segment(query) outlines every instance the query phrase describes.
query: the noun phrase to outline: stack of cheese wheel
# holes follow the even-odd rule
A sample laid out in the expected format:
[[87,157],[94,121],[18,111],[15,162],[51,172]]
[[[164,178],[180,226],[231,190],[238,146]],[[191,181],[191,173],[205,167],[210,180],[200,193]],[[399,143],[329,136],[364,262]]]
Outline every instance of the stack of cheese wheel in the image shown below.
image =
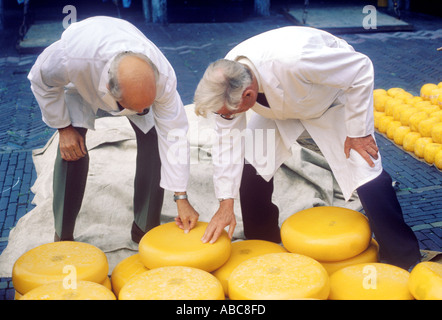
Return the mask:
[[167,266],[185,266],[192,267],[211,272],[215,270],[224,264],[230,256],[231,250],[231,242],[225,230],[215,243],[204,243],[201,241],[208,223],[199,221],[196,225],[190,232],[186,233],[173,222],[166,223],[152,229],[144,235],[139,244],[139,249],[140,259],[146,268],[151,269]]
[[79,242],[65,241],[40,245],[28,251],[18,258],[13,267],[12,276],[13,285],[16,291],[16,297],[21,297],[33,289],[51,282],[60,281],[70,279],[73,281],[81,281],[81,280],[94,282],[109,288],[110,284],[108,273],[109,268],[106,256],[101,250],[90,244]]
[[114,268],[111,275],[112,289],[116,296],[118,297],[119,293],[121,289],[129,280],[135,276],[148,271],[148,270],[141,261],[139,253],[136,253],[124,259],[117,264]]
[[329,300],[412,300],[413,298],[408,288],[408,284],[410,273],[403,269],[392,265],[381,263],[364,263],[346,267],[335,272],[330,277],[330,291]]
[[245,240],[241,241],[237,241],[232,243],[231,249],[231,254],[229,258],[226,263],[212,273],[221,283],[223,287],[225,295],[228,296],[228,280],[232,272],[238,265],[244,261],[254,257],[269,253],[273,253],[288,252],[283,247],[278,244],[269,241],[261,240]]
[[203,270],[191,267],[179,266],[167,266],[149,270],[130,279],[122,288],[119,294],[119,300],[221,300],[225,299],[223,287],[216,277],[209,273]]
[[[367,219],[363,214],[353,210],[345,208],[328,206],[315,207],[297,212],[284,221],[281,227],[281,238],[284,246],[288,251],[308,256],[320,262],[325,262],[330,265],[350,259],[354,259],[358,261],[365,259],[373,260],[372,250],[377,251],[376,246],[369,249],[369,246],[372,240],[370,227]],[[365,253],[366,249],[370,251]]]
[[271,253],[251,258],[238,265],[232,272],[228,281],[228,286],[229,298],[233,300],[257,300],[302,299],[327,299],[329,294],[329,277],[325,269],[320,263],[313,259],[304,255],[286,252],[287,253]]
[[21,297],[20,300],[116,300],[116,298],[112,291],[100,284],[94,282],[81,280],[76,282],[75,287],[67,287],[63,281],[57,281],[42,285],[33,289]]
[[433,164],[438,168],[442,170],[442,87],[433,83],[428,83],[421,86],[419,96],[415,96],[401,88],[377,89],[373,90],[374,108],[374,126],[379,132],[384,134],[405,150],[413,153],[416,157],[421,158],[429,164]]
[[435,262],[428,261],[419,263],[412,269],[409,280],[409,289],[415,299],[420,300],[442,300],[442,264],[437,263]]

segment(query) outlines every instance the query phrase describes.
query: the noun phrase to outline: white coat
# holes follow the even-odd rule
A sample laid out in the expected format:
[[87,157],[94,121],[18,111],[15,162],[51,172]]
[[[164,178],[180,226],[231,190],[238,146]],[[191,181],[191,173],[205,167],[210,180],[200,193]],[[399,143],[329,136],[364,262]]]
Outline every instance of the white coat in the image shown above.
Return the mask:
[[[93,17],[70,25],[63,33],[60,39],[45,49],[36,61],[28,76],[31,83],[31,88],[41,109],[43,120],[49,127],[62,128],[70,125],[93,129],[98,109],[103,110],[115,116],[126,116],[145,133],[155,126],[158,134],[159,151],[162,164],[161,173],[161,187],[174,191],[186,191],[189,172],[189,156],[187,138],[188,122],[184,107],[176,88],[176,78],[173,68],[159,49],[134,26],[128,22],[120,19],[108,17]],[[127,109],[121,111],[107,89],[109,67],[113,58],[122,51],[130,51],[142,53],[149,57],[159,70],[156,98],[148,114],[140,116]]]
[[[291,154],[291,147],[306,129],[318,146],[328,162],[347,201],[355,189],[378,176],[382,172],[381,157],[374,161],[376,167],[372,168],[356,151],[352,150],[347,160],[344,151],[344,142],[347,137],[362,137],[374,134],[372,93],[374,76],[372,64],[368,57],[356,51],[343,40],[323,31],[306,27],[285,27],[257,35],[239,44],[226,55],[226,59],[237,61],[249,65],[257,78],[260,91],[266,95],[270,108],[264,107],[257,103],[253,107],[254,114],[247,124],[245,113],[239,114],[232,120],[226,120],[216,116],[216,129],[222,148],[214,148],[213,152],[215,167],[214,177],[215,191],[218,198],[237,197],[243,168],[244,148],[240,143],[240,137],[229,138],[241,149],[241,155],[234,161],[223,161],[218,159],[227,159],[230,148],[225,145],[227,136],[232,136],[232,129],[243,136],[252,136],[253,148],[246,145],[245,157],[268,182],[279,167]],[[260,129],[270,142],[259,135]]]

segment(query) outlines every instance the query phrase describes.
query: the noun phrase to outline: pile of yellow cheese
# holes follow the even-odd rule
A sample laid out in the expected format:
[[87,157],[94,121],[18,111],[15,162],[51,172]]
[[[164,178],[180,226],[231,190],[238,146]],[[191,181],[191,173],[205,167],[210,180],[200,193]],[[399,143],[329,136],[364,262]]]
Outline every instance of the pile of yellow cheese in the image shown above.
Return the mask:
[[434,166],[441,170],[442,168],[442,82],[437,84],[431,83],[424,84],[420,89],[420,96],[415,96],[401,88],[379,89],[375,89],[373,93],[374,97],[374,125],[376,129],[407,151],[412,153],[417,157],[422,159],[429,164]]
[[200,242],[208,223],[198,222],[195,228],[186,233],[173,222],[163,224],[149,231],[140,241],[138,252],[120,261],[113,270],[109,282],[107,261],[103,252],[91,245],[77,242],[61,242],[46,244],[30,250],[16,261],[13,272],[13,283],[17,293],[16,298],[37,300],[46,299],[179,300],[229,300],[312,299],[350,300],[359,299],[442,299],[442,265],[432,262],[421,262],[414,267],[411,273],[395,266],[378,262],[378,244],[372,237],[368,222],[364,214],[345,208],[324,206],[303,210],[292,215],[281,226],[282,245],[262,240],[245,240],[231,241],[225,231],[214,244]]

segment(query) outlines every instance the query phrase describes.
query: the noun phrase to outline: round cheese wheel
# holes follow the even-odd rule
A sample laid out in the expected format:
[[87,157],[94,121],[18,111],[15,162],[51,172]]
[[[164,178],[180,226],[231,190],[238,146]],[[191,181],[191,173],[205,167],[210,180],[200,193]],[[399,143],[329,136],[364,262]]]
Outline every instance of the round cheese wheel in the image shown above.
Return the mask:
[[400,115],[402,111],[412,108],[412,106],[407,104],[401,103],[403,104],[398,104],[393,107],[393,117],[395,121],[400,121]]
[[389,139],[394,139],[394,134],[397,128],[398,128],[402,125],[400,121],[393,121],[388,124],[386,134]]
[[396,106],[402,104],[402,101],[397,99],[388,99],[385,103],[385,114],[388,116],[392,116],[393,118],[393,111]]
[[412,300],[413,298],[408,288],[409,272],[401,268],[391,265],[380,263],[365,263],[346,267],[335,272],[330,277],[330,291],[329,300]]
[[387,100],[391,99],[392,98],[386,95],[374,95],[374,110],[378,111],[379,112],[384,112],[385,110],[385,104]]
[[437,143],[442,143],[442,122],[441,122],[434,125],[431,132],[431,136],[434,142]]
[[434,162],[435,166],[439,169],[442,170],[442,150],[436,153]]
[[426,145],[433,142],[431,137],[422,137],[420,138],[419,138],[415,141],[415,145],[414,152],[417,157],[422,158],[424,157],[424,153],[425,147]]
[[315,207],[297,212],[285,220],[281,227],[281,238],[284,246],[288,251],[305,255],[317,260],[327,262],[344,260],[355,256],[366,250],[370,243],[371,239],[371,233],[368,220],[363,214],[347,208],[325,206],[323,207]]
[[397,99],[401,100],[405,102],[406,99],[410,99],[414,96],[412,94],[406,91],[402,91],[404,92],[399,92],[394,96],[396,100]]
[[427,84],[422,85],[420,92],[420,96],[425,100],[429,100],[431,95],[431,91],[438,88],[439,87],[435,84],[431,83],[427,83]]
[[80,242],[68,241],[60,241],[41,245],[28,251],[18,258],[13,267],[12,275],[12,279],[15,290],[22,295],[39,286],[47,283],[64,279],[69,276],[72,279],[92,281],[101,284],[106,280],[108,273],[108,262],[106,256],[103,251],[90,244]]
[[379,126],[379,121],[382,116],[385,116],[385,113],[384,112],[380,112],[374,111],[373,116],[374,114],[374,126],[377,130]]
[[391,88],[387,90],[387,94],[390,96],[395,97],[398,93],[405,92],[405,90],[401,88],[393,87],[395,88]]
[[139,250],[140,258],[143,263],[148,269],[152,269],[165,266],[186,266],[198,268],[210,272],[216,270],[228,260],[231,250],[231,242],[225,230],[215,243],[203,243],[201,239],[208,224],[204,222],[198,222],[194,228],[190,230],[187,234],[177,226],[175,222],[170,222],[152,229],[144,235],[139,244]]
[[373,90],[373,94],[374,96],[383,95],[387,95],[387,91],[385,89],[381,88],[378,88]]
[[394,142],[398,145],[403,145],[403,142],[405,135],[411,132],[411,129],[407,126],[400,126],[394,131],[393,138]]
[[409,280],[408,285],[409,285],[409,289],[413,296],[418,300],[442,300],[442,264],[436,263],[437,262],[426,261],[417,264],[411,271]]
[[115,295],[109,289],[102,285],[94,282],[82,280],[84,281],[78,281],[75,288],[66,287],[63,281],[56,281],[38,287],[31,290],[20,298],[20,300],[116,300]]
[[430,117],[430,118],[422,120],[423,121],[419,122],[418,128],[418,132],[424,137],[431,137],[431,135],[432,129],[435,124],[440,123],[440,122],[439,118],[435,117]]
[[287,252],[287,250],[280,245],[269,241],[261,240],[245,240],[243,241],[239,241],[232,243],[231,250],[231,254],[229,258],[226,263],[212,273],[219,280],[223,286],[224,291],[226,296],[228,296],[228,280],[232,271],[242,262],[253,257],[269,253]]
[[224,300],[225,298],[223,289],[221,283],[211,274],[203,270],[190,267],[176,266],[170,266],[153,269],[145,272],[130,279],[121,289],[119,295],[119,300]]
[[320,262],[324,267],[327,271],[329,275],[330,275],[340,269],[344,268],[348,266],[364,263],[372,263],[379,262],[379,246],[375,239],[372,240],[368,248],[357,256],[344,260],[333,262]]
[[392,116],[384,115],[385,116],[381,116],[379,120],[378,130],[382,133],[386,133],[387,129],[388,129],[388,125],[393,121],[393,117]]
[[248,259],[237,266],[232,272],[228,281],[228,286],[229,298],[233,300],[278,300],[310,298],[317,299],[327,299],[329,292],[329,278],[327,272],[321,264],[312,258],[302,255],[291,253],[271,253]]
[[420,111],[416,108],[412,107],[408,108],[407,108],[400,111],[399,119],[403,126],[409,126],[409,120],[411,116]]
[[419,123],[429,117],[427,113],[423,111],[420,111],[410,116],[409,121],[409,125],[411,130],[415,132],[419,132]]
[[137,275],[145,272],[149,270],[149,269],[145,267],[140,258],[139,252],[126,258],[121,261],[117,264],[113,270],[111,275],[111,279],[113,291],[117,297],[119,292],[124,285],[129,280],[133,277]]
[[440,107],[437,105],[430,105],[432,104],[424,106],[421,109],[421,111],[425,112],[429,115],[428,116],[432,117],[432,113],[433,114],[439,111],[440,111]]
[[409,132],[404,136],[403,143],[402,145],[405,150],[410,152],[414,152],[415,144],[416,140],[420,138],[421,138],[421,134],[417,132]]
[[436,143],[429,143],[425,145],[424,152],[424,159],[427,163],[432,164],[435,162],[435,157],[437,153],[441,150],[442,150],[442,144]]

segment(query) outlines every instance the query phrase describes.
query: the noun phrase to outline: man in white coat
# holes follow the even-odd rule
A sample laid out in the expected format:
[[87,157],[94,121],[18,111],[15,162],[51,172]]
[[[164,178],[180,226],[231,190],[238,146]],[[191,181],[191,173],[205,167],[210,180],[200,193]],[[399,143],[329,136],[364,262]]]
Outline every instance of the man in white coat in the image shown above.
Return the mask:
[[[134,221],[132,227],[132,239],[137,243],[149,229],[159,225],[164,189],[173,191],[178,211],[177,224],[186,231],[192,229],[198,219],[198,214],[188,202],[186,191],[189,174],[189,160],[176,158],[189,155],[189,146],[184,136],[189,126],[183,105],[176,88],[176,78],[173,68],[160,50],[133,25],[124,20],[108,17],[93,17],[73,24],[66,29],[60,39],[44,50],[29,73],[31,88],[41,109],[43,120],[48,126],[58,129],[60,141],[54,169],[53,190],[54,196],[55,240],[73,240],[75,221],[80,209],[87,179],[89,159],[85,141],[87,129],[93,129],[99,109],[112,116],[127,116],[136,134],[137,144],[137,154],[134,187]],[[184,129],[178,133],[176,128]]]
[[[372,63],[367,56],[357,52],[344,41],[326,32],[306,27],[285,27],[260,34],[241,43],[231,50],[226,57],[213,63],[208,67],[195,92],[195,106],[197,114],[204,116],[213,111],[218,114],[215,119],[219,145],[213,148],[215,194],[220,202],[219,208],[209,223],[202,240],[214,242],[225,227],[229,226],[231,236],[236,224],[233,208],[234,199],[240,198],[245,237],[281,242],[278,223],[279,210],[271,201],[274,173],[290,154],[290,148],[305,129],[317,144],[330,166],[347,201],[356,189],[380,248],[381,260],[407,269],[421,258],[417,240],[411,229],[405,224],[400,206],[391,183],[391,178],[383,169],[374,136],[372,96],[374,79]],[[245,130],[252,131],[253,148],[240,142]],[[245,111],[250,109],[255,111],[247,124]],[[268,152],[260,157],[253,151],[260,147]]]

